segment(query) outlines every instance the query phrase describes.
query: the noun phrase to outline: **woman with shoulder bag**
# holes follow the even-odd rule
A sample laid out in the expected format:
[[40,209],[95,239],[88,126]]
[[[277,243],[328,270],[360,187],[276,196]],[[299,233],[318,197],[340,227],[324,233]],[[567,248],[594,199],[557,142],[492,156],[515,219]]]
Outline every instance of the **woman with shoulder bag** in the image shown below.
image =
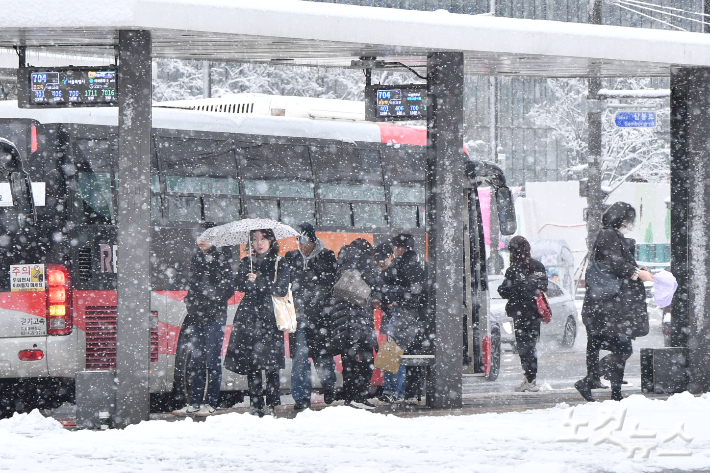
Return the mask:
[[[605,288],[601,290],[593,284],[602,285],[602,278],[590,278],[590,269],[587,270],[588,287],[585,296],[582,312],[582,318],[587,330],[587,376],[575,383],[575,387],[587,401],[593,402],[591,388],[600,387],[600,374],[611,381],[611,400],[622,400],[621,389],[626,361],[632,354],[632,339],[646,335],[649,329],[644,287],[643,282],[653,280],[651,273],[638,267],[634,257],[635,241],[623,236],[633,229],[636,213],[632,206],[623,202],[616,202],[604,213],[602,221],[603,227],[596,239],[589,266],[598,272],[604,272]],[[600,349],[609,350],[611,354],[599,360]]]
[[[233,330],[225,363],[228,368],[238,373],[247,375],[251,408],[250,413],[261,416],[274,414],[274,407],[280,404],[280,389],[279,370],[285,368],[284,334],[277,326],[272,296],[285,297],[289,291],[290,273],[289,266],[278,255],[279,245],[272,230],[264,229],[251,232],[251,254],[241,260],[235,283],[236,290],[244,293],[233,322]],[[267,390],[265,406],[262,387],[262,370],[266,371]]]
[[506,307],[506,314],[513,319],[516,343],[525,377],[522,384],[514,389],[520,392],[537,392],[540,388],[536,385],[537,363],[536,343],[539,338],[541,321],[536,301],[539,291],[546,291],[548,285],[546,269],[543,264],[531,258],[531,248],[529,243],[523,236],[516,236],[511,239],[508,246],[510,254],[510,266],[505,273],[505,279],[499,286],[498,291],[501,297],[508,300]]

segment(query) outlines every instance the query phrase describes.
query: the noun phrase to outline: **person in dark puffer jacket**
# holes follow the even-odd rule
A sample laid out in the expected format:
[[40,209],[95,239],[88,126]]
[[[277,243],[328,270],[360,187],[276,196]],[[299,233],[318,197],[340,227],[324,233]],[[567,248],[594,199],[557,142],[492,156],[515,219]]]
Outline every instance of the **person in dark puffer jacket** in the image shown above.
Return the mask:
[[[334,352],[341,355],[343,370],[343,396],[348,406],[364,409],[375,409],[369,401],[370,395],[370,383],[374,366],[374,354],[377,344],[374,322],[373,309],[369,304],[364,308],[342,299],[335,299],[331,311],[333,346]],[[364,281],[374,290],[379,286],[378,269],[373,260],[373,246],[367,241],[360,238],[341,248],[338,257],[337,281],[347,269],[357,269]]]

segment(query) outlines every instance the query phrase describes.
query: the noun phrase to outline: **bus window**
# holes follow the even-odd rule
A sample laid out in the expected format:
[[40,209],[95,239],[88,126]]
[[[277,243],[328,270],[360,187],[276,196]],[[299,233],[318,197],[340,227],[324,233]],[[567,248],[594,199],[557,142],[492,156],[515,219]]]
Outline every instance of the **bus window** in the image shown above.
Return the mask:
[[303,222],[314,222],[315,218],[314,205],[313,201],[293,200],[280,200],[280,221],[289,225],[297,225]]
[[111,184],[111,177],[110,173],[77,172],[77,185],[76,196],[74,204],[75,210],[75,221],[80,224],[99,225],[111,225],[114,216],[113,209],[113,200]]
[[198,222],[202,221],[200,197],[178,196],[168,196],[166,196],[168,205],[168,215],[169,221],[176,222],[176,221],[189,222]]
[[244,180],[245,193],[248,195],[265,196],[286,197],[314,198],[314,185],[310,182],[298,182],[270,180]]
[[236,161],[234,155],[234,143],[230,141],[157,137],[157,152],[161,170],[167,174],[197,176],[227,176],[236,177]]
[[160,221],[162,218],[162,209],[161,200],[160,196],[155,194],[151,194],[151,219],[154,221]]
[[166,176],[167,192],[183,193],[206,194],[226,194],[239,195],[238,183],[237,179],[223,178],[195,177],[171,176]]
[[420,186],[410,186],[392,185],[390,188],[391,200],[394,204],[396,202],[415,203],[424,203],[425,199],[425,190],[423,184]]
[[385,207],[385,187],[367,184],[336,184],[322,183],[319,188],[320,199],[337,200],[346,200],[346,203],[326,202],[321,203],[321,225],[328,226],[348,226],[360,228],[387,227]]
[[385,201],[385,196],[384,187],[380,186],[361,184],[328,184],[324,183],[320,185],[319,194],[322,199],[352,200],[373,201]]
[[302,145],[270,144],[251,144],[238,149],[240,172],[245,179],[269,179],[284,180],[293,179],[305,181],[313,181],[310,160],[307,147]]
[[317,179],[321,182],[330,182],[334,180],[346,178],[374,184],[382,184],[383,178],[378,151],[374,150],[357,148],[351,145],[344,145],[340,147],[332,145],[319,147],[315,146],[310,147],[313,164]]
[[385,204],[356,203],[352,203],[354,226],[358,228],[378,228],[387,227],[387,224],[385,216]]
[[398,148],[388,146],[382,149],[382,156],[385,172],[387,179],[393,182],[409,182],[422,181],[425,179],[426,155],[419,146],[413,147],[402,146]]
[[[280,180],[244,180],[245,193],[249,195],[271,197],[275,197],[279,199],[269,200],[251,200],[249,212],[253,216],[263,216],[267,215],[271,218],[293,225],[306,221],[314,221],[314,184],[310,182],[304,182]],[[259,214],[255,214],[253,210],[258,208]]]
[[322,203],[320,207],[320,225],[330,227],[330,226],[339,227],[353,227],[352,216],[352,211],[349,203]]
[[390,216],[392,227],[399,229],[407,229],[420,228],[423,226],[422,221],[420,218],[420,210],[418,206],[412,205],[399,205],[395,206],[393,205],[390,210]]
[[390,209],[391,224],[393,228],[410,229],[424,227],[424,212],[425,190],[423,185],[416,186],[392,185],[390,188],[390,194],[392,205]]
[[247,201],[247,208],[250,218],[265,218],[275,220],[279,219],[278,200],[269,200],[251,199]]
[[205,196],[204,199],[204,212],[205,222],[224,223],[240,219],[240,208],[239,199],[225,197]]

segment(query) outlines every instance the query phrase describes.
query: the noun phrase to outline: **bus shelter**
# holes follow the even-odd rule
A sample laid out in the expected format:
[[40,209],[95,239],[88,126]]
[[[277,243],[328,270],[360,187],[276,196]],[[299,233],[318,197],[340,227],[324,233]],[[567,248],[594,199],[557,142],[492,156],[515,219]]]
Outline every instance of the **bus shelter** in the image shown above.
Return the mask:
[[[586,77],[671,76],[672,192],[672,268],[680,285],[673,312],[674,345],[689,347],[690,389],[697,391],[710,389],[710,347],[705,307],[710,301],[704,276],[710,261],[706,232],[707,176],[710,80],[710,37],[703,34],[453,14],[443,11],[426,12],[290,1],[249,2],[145,0],[126,3],[98,0],[80,9],[70,0],[56,0],[50,4],[1,0],[0,47],[20,51],[35,51],[115,58],[118,65],[119,146],[118,237],[121,270],[118,274],[117,396],[116,425],[125,426],[148,418],[148,403],[150,271],[150,190],[151,60],[165,58],[362,68],[364,64],[413,68],[426,75],[431,105],[428,112],[428,178],[427,227],[429,251],[430,309],[435,315],[435,362],[430,379],[433,396],[428,401],[434,408],[455,408],[461,406],[463,285],[462,248],[463,137],[463,81],[465,74],[552,77]],[[590,114],[601,113],[593,107],[598,98],[592,97]],[[591,154],[590,162],[599,162],[600,156]]]

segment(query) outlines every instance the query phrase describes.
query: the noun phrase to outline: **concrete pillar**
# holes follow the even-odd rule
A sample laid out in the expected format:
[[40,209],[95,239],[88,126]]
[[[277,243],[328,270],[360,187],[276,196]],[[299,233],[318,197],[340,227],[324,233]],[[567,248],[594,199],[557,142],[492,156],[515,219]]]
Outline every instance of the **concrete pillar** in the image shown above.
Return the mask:
[[116,375],[117,379],[115,425],[121,427],[147,420],[149,415],[150,309],[150,157],[152,106],[151,61],[151,33],[147,31],[120,30],[119,35],[119,58],[117,91],[119,108],[118,169],[118,204],[117,227],[118,238],[117,287],[118,299]]
[[462,394],[463,343],[463,206],[464,153],[463,148],[463,89],[464,67],[463,52],[439,52],[428,54],[428,136],[426,225],[428,236],[429,311],[435,326],[434,352],[436,361],[430,377],[427,404],[435,408],[457,408],[461,406]]
[[677,279],[679,287],[673,300],[672,311],[672,346],[689,348],[688,371],[688,390],[695,393],[710,391],[710,319],[707,314],[710,307],[710,290],[707,279],[710,266],[710,222],[707,215],[710,210],[710,68],[678,68],[671,71],[671,270]]

